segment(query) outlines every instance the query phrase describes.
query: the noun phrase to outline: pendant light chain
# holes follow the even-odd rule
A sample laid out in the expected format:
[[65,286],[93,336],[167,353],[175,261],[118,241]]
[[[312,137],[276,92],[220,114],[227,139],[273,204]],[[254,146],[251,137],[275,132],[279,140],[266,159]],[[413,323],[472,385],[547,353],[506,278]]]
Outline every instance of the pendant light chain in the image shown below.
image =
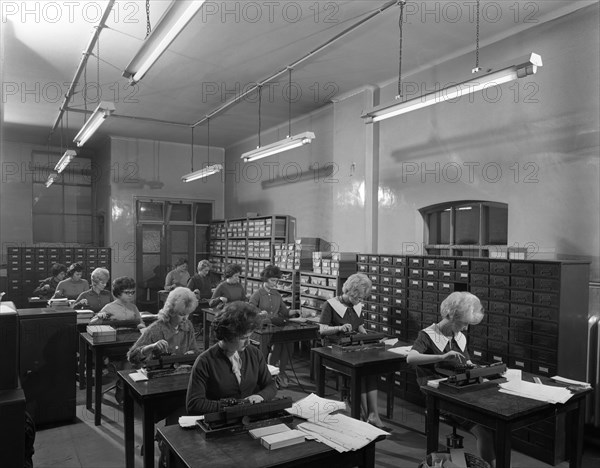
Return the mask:
[[97,69],[97,100],[98,104],[100,103],[101,99],[101,94],[100,73],[100,35],[98,35],[96,46]]
[[146,38],[150,35],[151,31],[150,14],[150,0],[146,0],[146,24]]
[[258,147],[261,147],[261,116],[262,96],[262,84],[258,84],[258,96],[259,100],[258,113]]
[[399,29],[399,56],[398,79],[398,97],[401,99],[403,95],[402,88],[402,83],[401,79],[402,75],[402,58],[403,36],[403,17],[405,1],[403,0],[400,3]]
[[210,166],[210,118],[207,118],[207,166]]
[[191,172],[194,172],[194,131],[195,127],[193,125],[191,128]]
[[480,71],[479,63],[480,31],[480,0],[477,0],[476,7],[476,56],[475,67],[472,71],[472,73],[476,73]]

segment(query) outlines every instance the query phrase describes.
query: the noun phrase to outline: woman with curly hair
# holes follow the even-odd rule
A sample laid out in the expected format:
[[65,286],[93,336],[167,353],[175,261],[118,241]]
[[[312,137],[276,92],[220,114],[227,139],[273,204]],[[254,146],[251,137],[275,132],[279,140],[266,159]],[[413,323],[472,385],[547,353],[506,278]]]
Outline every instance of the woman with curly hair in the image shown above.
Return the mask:
[[194,329],[188,317],[197,307],[198,301],[194,293],[185,287],[178,287],[170,292],[161,311],[159,311],[157,320],[144,330],[140,337],[128,352],[127,357],[131,363],[138,366],[154,355],[160,355],[166,353],[180,355],[199,352],[196,342]]
[[247,301],[247,297],[245,289],[240,283],[240,275],[242,272],[242,267],[237,264],[230,264],[225,267],[224,274],[225,280],[217,286],[209,302],[210,307],[215,307],[219,309],[223,308],[227,303],[235,301]]
[[202,353],[194,364],[187,391],[186,404],[188,413],[192,415],[218,412],[221,407],[220,400],[224,398],[247,399],[251,404],[273,399],[277,390],[262,353],[255,346],[249,346],[249,338],[261,322],[256,308],[248,303],[237,301],[227,305],[211,324],[213,334],[218,342]]

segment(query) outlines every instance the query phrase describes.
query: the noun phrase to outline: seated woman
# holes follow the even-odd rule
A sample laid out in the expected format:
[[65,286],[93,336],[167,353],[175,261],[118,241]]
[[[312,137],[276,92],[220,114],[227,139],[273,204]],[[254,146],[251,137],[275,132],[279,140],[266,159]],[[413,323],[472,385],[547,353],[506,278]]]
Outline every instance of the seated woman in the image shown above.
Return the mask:
[[53,299],[66,298],[70,300],[75,300],[82,293],[89,289],[89,285],[86,279],[82,279],[83,267],[81,263],[72,263],[67,271],[66,278],[57,285],[53,298]]
[[200,355],[193,366],[186,397],[186,406],[189,414],[198,415],[220,411],[220,399],[226,398],[245,399],[253,403],[271,400],[277,393],[276,385],[270,374],[265,360],[260,350],[253,346],[249,346],[249,337],[260,324],[260,319],[255,307],[247,303],[238,301],[229,303],[211,324],[212,330],[218,342]]
[[165,280],[164,291],[170,291],[178,287],[185,287],[190,279],[190,275],[188,271],[188,263],[187,259],[183,258],[179,258],[174,265],[174,269],[167,273]]
[[96,268],[91,275],[91,288],[78,296],[73,305],[74,308],[82,308],[89,309],[96,313],[100,312],[107,304],[114,300],[110,291],[105,290],[105,287],[108,282],[110,274],[108,270],[104,268]]
[[229,302],[238,301],[247,301],[246,291],[240,283],[240,275],[242,271],[242,267],[237,264],[230,264],[225,267],[224,274],[225,280],[217,286],[209,302],[210,307],[221,309]]
[[[323,337],[353,332],[366,333],[363,323],[362,310],[363,306],[361,302],[370,292],[372,285],[371,281],[365,274],[357,273],[350,276],[343,285],[341,296],[329,299],[324,303],[320,320],[320,333]],[[362,382],[361,405],[362,418],[371,424],[386,431],[392,430],[383,425],[378,411],[377,376],[370,376]]]
[[58,285],[66,276],[67,268],[65,265],[58,263],[54,263],[51,268],[51,276],[41,281],[37,288],[33,292],[33,296],[39,297],[43,299],[50,299],[54,294]]
[[196,296],[199,302],[199,307],[208,307],[209,300],[212,296],[212,285],[209,276],[211,265],[208,260],[201,260],[197,266],[197,273],[189,279],[187,286]]
[[[281,270],[276,266],[269,265],[261,272],[260,276],[263,283],[262,287],[255,291],[251,297],[249,302],[261,311],[259,315],[263,317],[263,322],[273,320],[273,322],[289,318],[289,311],[284,303],[281,295],[276,288],[277,281],[281,276]],[[280,386],[286,388],[289,384],[289,378],[285,371],[293,350],[291,341],[287,343],[279,343],[273,344],[271,353],[269,356],[269,364],[274,365],[279,365],[280,372],[278,378]]]
[[[463,332],[470,325],[478,324],[483,320],[484,314],[480,300],[470,292],[453,292],[442,303],[440,307],[441,321],[420,331],[407,357],[407,363],[416,365],[417,378],[419,385],[426,385],[428,380],[446,377],[436,372],[435,365],[442,362],[459,365],[463,364],[472,365],[467,348],[467,340]],[[465,419],[453,416],[445,416],[465,431],[471,432],[476,438],[479,455],[493,467],[495,456],[493,433],[490,429],[477,425]]]
[[139,366],[154,355],[169,354],[183,355],[189,353],[195,353],[199,352],[194,336],[194,329],[188,318],[190,313],[196,309],[198,301],[195,295],[188,288],[178,287],[170,292],[162,309],[158,314],[157,320],[148,327],[128,352],[127,357],[132,364]]
[[90,322],[91,325],[111,324],[116,321],[136,322],[138,329],[146,328],[139,311],[135,304],[136,284],[134,279],[130,277],[119,277],[114,280],[112,284],[112,292],[115,300],[104,306],[101,310]]

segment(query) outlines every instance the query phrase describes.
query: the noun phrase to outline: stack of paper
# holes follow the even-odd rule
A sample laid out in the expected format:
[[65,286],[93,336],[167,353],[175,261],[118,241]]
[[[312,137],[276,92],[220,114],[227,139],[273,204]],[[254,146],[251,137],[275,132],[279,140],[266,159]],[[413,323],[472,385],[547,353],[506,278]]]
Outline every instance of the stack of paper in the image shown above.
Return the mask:
[[346,405],[344,402],[322,398],[313,393],[308,396],[294,403],[291,408],[287,408],[286,411],[295,416],[312,421],[317,421],[324,420],[327,416],[335,411],[346,409]]
[[271,375],[271,376],[275,376],[279,375],[280,371],[280,370],[278,367],[267,364],[268,369]]
[[591,384],[587,382],[579,381],[562,377],[560,376],[554,376],[550,378],[555,381],[578,387],[583,387],[581,388],[586,389],[591,388]]
[[277,433],[290,431],[291,430],[286,424],[280,423],[282,424],[275,424],[270,426],[260,427],[253,429],[249,430],[249,434],[255,439],[259,439],[265,436]]
[[324,420],[312,422],[303,422],[296,427],[308,436],[326,444],[340,453],[353,450],[357,450],[367,445],[374,440],[383,435],[388,435],[390,434],[370,424],[354,419],[342,414],[335,414],[329,416]]
[[304,442],[305,440],[305,435],[302,431],[296,430],[287,430],[287,431],[275,433],[261,437],[261,443],[266,449],[272,450],[289,446]]
[[556,404],[557,403],[564,403],[569,400],[572,394],[569,390],[563,387],[557,387],[523,381],[512,380],[504,383],[499,384],[501,392],[523,397]]

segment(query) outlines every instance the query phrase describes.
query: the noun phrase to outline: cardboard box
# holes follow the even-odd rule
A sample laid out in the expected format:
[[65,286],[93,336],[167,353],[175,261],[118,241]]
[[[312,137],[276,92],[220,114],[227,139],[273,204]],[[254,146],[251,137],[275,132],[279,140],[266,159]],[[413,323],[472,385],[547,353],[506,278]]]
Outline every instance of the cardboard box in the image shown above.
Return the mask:
[[111,342],[116,341],[116,331],[113,327],[106,325],[88,325],[86,330],[88,334],[92,337],[93,343]]

